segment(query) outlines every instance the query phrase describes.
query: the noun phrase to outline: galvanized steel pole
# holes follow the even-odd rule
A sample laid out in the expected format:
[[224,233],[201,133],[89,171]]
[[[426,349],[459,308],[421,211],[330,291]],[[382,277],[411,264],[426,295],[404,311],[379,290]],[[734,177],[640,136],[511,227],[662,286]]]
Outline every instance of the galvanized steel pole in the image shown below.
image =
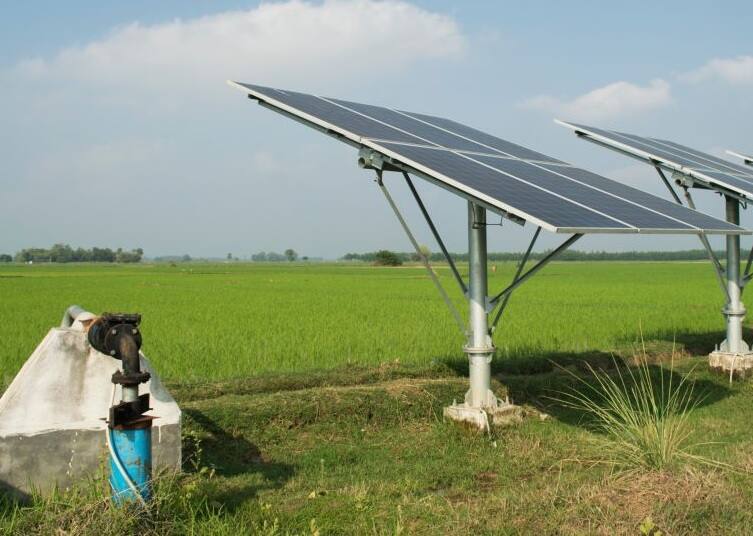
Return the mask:
[[494,348],[488,333],[487,294],[487,252],[486,229],[486,212],[484,208],[469,201],[468,208],[469,255],[469,339],[465,350],[469,360],[470,389],[466,395],[466,403],[473,408],[485,408],[496,404],[496,400],[490,389],[491,369],[490,365]]
[[[728,234],[726,238],[727,254],[726,272],[727,278],[727,287],[729,298],[728,302],[723,312],[727,321],[726,341],[727,345],[726,351],[733,353],[747,352],[748,348],[742,337],[742,325],[746,310],[741,300],[740,261],[740,236],[736,234]],[[740,210],[738,199],[726,195],[726,218],[729,222],[739,226]]]

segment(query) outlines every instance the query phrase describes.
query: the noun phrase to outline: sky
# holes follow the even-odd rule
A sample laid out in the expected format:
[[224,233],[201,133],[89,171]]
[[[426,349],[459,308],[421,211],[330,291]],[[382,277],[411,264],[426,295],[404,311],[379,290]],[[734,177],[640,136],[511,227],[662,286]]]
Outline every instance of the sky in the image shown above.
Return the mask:
[[[0,253],[64,242],[75,246],[142,247],[147,255],[250,256],[252,252],[291,249],[312,257],[337,258],[349,251],[410,250],[410,245],[367,171],[357,168],[357,151],[258,106],[224,83],[229,79],[319,94],[448,117],[664,197],[668,195],[649,166],[580,140],[553,122],[554,117],[673,140],[723,157],[725,149],[753,153],[753,41],[749,38],[753,7],[749,2],[600,2],[300,1],[262,2],[181,0],[108,2],[72,1],[3,2],[0,12]],[[465,201],[419,180],[420,191],[451,251],[467,250]],[[668,250],[700,247],[696,237],[592,235],[579,240],[578,250]],[[494,251],[524,250],[534,230],[507,222],[489,229],[489,248]],[[398,176],[387,181],[421,242],[438,249]],[[715,193],[697,192],[697,207],[714,216],[723,216],[723,202]],[[551,248],[564,238],[543,234],[537,249]],[[753,216],[744,210],[742,224],[753,229]]]

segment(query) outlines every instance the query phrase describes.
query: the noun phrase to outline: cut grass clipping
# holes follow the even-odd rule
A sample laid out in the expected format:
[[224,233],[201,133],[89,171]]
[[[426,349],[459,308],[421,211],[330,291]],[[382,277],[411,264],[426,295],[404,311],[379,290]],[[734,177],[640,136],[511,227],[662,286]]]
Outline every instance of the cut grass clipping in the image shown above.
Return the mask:
[[616,373],[596,370],[588,363],[589,377],[583,378],[567,370],[577,381],[577,385],[568,392],[560,392],[556,401],[566,407],[583,413],[591,420],[598,435],[594,437],[604,461],[618,471],[631,471],[643,469],[664,470],[686,462],[725,467],[722,463],[693,453],[701,444],[692,441],[691,414],[704,399],[694,392],[694,385],[687,376],[674,372],[673,361],[669,369],[659,365],[648,365],[645,355],[636,359],[638,366],[632,367],[615,361]]

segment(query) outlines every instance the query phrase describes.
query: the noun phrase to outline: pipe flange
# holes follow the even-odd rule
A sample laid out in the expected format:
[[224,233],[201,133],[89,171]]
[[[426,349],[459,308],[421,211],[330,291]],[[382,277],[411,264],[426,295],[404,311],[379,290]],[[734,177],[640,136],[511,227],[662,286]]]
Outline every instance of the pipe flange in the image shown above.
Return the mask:
[[734,309],[726,306],[721,310],[723,315],[728,316],[735,316],[744,317],[747,312],[746,308],[743,306],[738,309]]
[[497,348],[492,345],[484,347],[474,347],[466,345],[463,349],[464,353],[472,355],[489,354],[493,354]]

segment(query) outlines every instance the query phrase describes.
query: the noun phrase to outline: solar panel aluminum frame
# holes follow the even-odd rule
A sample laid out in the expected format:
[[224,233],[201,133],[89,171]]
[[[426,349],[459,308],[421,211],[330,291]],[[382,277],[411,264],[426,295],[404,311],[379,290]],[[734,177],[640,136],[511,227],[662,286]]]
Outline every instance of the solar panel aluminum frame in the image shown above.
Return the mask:
[[[733,373],[753,364],[753,352],[743,338],[742,329],[746,311],[741,299],[745,286],[753,279],[753,247],[751,248],[743,274],[739,274],[740,260],[740,235],[727,235],[726,240],[726,273],[722,273],[721,265],[712,250],[704,234],[700,232],[699,236],[722,282],[722,289],[727,301],[722,312],[726,320],[726,339],[709,355],[709,361],[712,368],[716,368]],[[663,173],[662,168],[672,171],[673,177],[682,176],[675,181],[684,189],[687,203],[691,208],[696,207],[688,188],[699,187],[715,191],[723,195],[725,199],[725,213],[728,223],[739,225],[740,206],[747,207],[747,202],[753,199],[753,186],[748,190],[732,186],[716,178],[712,178],[697,170],[691,169],[628,144],[601,135],[585,127],[556,119],[555,122],[573,131],[580,138],[615,151],[648,163],[654,167],[677,203],[682,205],[682,202]],[[690,180],[682,180],[685,176]],[[742,363],[750,360],[750,364]]]
[[671,172],[688,178],[686,185],[690,187],[709,189],[720,191],[725,195],[730,195],[744,202],[753,200],[753,185],[750,191],[727,183],[717,178],[711,177],[699,171],[671,162],[664,158],[610,138],[605,137],[586,128],[556,118],[554,122],[573,131],[577,136],[593,143],[603,146],[644,162],[648,161],[652,165],[661,167]]
[[[531,249],[543,227],[552,228],[542,221],[535,232],[527,253],[510,286],[494,298],[489,300],[487,284],[486,213],[487,209],[520,224],[525,222],[519,216],[469,193],[422,170],[420,165],[413,166],[394,161],[388,151],[380,151],[380,147],[324,121],[286,106],[282,103],[268,102],[266,96],[252,93],[245,87],[231,82],[265,107],[306,125],[359,149],[359,166],[376,170],[378,184],[389,204],[446,302],[450,301],[390,195],[382,179],[383,171],[401,171],[410,187],[409,173],[415,174],[466,199],[468,203],[469,263],[469,282],[466,286],[461,277],[458,282],[468,301],[468,330],[464,332],[467,342],[464,350],[469,360],[469,389],[462,404],[455,403],[445,408],[444,413],[448,418],[468,422],[482,429],[487,428],[498,413],[509,419],[510,410],[516,411],[509,401],[498,400],[491,389],[491,372],[490,363],[495,350],[492,340],[492,333],[513,291],[583,235],[575,233],[559,247],[537,263],[525,273],[521,273]],[[410,189],[451,267],[455,264],[448,253],[415,188]],[[459,316],[452,303],[447,304],[457,321]],[[489,323],[490,314],[497,308],[497,314],[491,327]],[[529,218],[535,224],[537,219]],[[456,277],[460,277],[454,268]]]
[[[359,166],[376,171],[377,183],[446,302],[450,301],[421,251],[383,181],[383,171],[402,171],[409,185],[408,173],[416,175],[468,200],[469,269],[469,284],[459,281],[461,289],[468,299],[468,318],[467,343],[463,350],[469,358],[470,386],[463,403],[445,407],[445,415],[452,419],[469,421],[483,429],[498,412],[503,415],[510,410],[510,404],[496,398],[490,388],[490,363],[495,350],[492,340],[492,334],[512,292],[587,232],[613,233],[664,232],[697,234],[701,229],[688,221],[656,209],[643,207],[639,202],[571,177],[565,178],[630,204],[638,206],[681,224],[683,228],[642,228],[608,214],[568,197],[486,164],[478,159],[472,160],[550,195],[616,222],[622,227],[559,227],[509,205],[390,149],[379,142],[401,145],[384,139],[364,137],[311,114],[246,85],[228,81],[230,85],[236,87],[265,107],[359,149]],[[529,221],[537,227],[527,251],[510,285],[494,297],[488,295],[486,231],[486,213],[487,209],[519,224]],[[557,233],[569,233],[570,237],[524,273],[525,263],[542,228]],[[412,145],[429,148],[433,145],[461,157],[471,154],[455,150],[363,113],[337,102],[319,97],[325,101],[428,143]],[[537,165],[538,159],[516,158],[511,152],[485,145],[500,155]],[[422,210],[450,265],[455,266],[446,251],[427,212]],[[709,233],[738,234],[742,229],[730,227],[708,227]],[[473,139],[429,123],[433,127],[475,143]],[[415,189],[413,193],[419,206],[425,208]],[[448,307],[457,319],[457,313],[449,302]],[[491,326],[489,320],[496,309],[497,313]],[[542,172],[557,173],[542,166]],[[567,165],[554,160],[550,165]],[[420,117],[409,116],[422,123]]]
[[[509,211],[484,199],[489,197],[482,194],[474,195],[459,187],[453,187],[454,181],[443,182],[430,174],[422,170],[423,166],[416,163],[415,167],[398,161],[393,161],[395,153],[368,140],[330,123],[295,109],[281,102],[232,81],[226,81],[229,85],[247,93],[249,98],[256,101],[261,106],[282,115],[360,150],[366,148],[379,155],[384,164],[384,171],[403,171],[420,177],[471,202],[478,204],[490,211],[519,223],[522,218],[553,232],[568,233],[572,231],[562,228],[556,228],[531,216],[524,218],[517,216],[515,212]],[[359,159],[359,165],[366,167],[366,157],[362,155]]]
[[[367,148],[379,155],[383,161],[396,170],[404,171],[417,176],[483,207],[503,217],[518,222],[524,220],[553,233],[570,234],[598,233],[603,234],[665,234],[669,232],[673,234],[696,234],[701,230],[684,221],[684,225],[692,226],[687,229],[663,229],[641,228],[628,224],[624,227],[558,227],[463,184],[439,172],[401,155],[369,138],[362,137],[336,125],[297,109],[263,93],[233,81],[228,81],[229,85],[238,89],[247,94],[249,98],[257,101],[260,105],[359,149]],[[737,231],[714,230],[713,232],[721,234],[733,233]],[[619,221],[615,218],[607,215],[608,218]]]

